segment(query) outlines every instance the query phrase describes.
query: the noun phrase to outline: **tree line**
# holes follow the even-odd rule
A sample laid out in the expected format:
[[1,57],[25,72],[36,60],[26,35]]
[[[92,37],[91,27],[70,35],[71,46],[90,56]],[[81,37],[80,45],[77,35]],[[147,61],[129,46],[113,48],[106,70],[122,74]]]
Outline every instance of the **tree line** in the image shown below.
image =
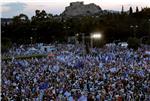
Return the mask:
[[[138,7],[136,8],[136,12],[133,12],[132,7],[130,7],[128,11],[124,11],[124,10],[123,6],[121,12],[112,12],[106,11],[99,14],[88,16],[82,16],[66,18],[62,16],[59,16],[46,13],[46,11],[42,10],[43,11],[37,10],[36,9],[35,14],[30,20],[27,15],[23,14],[18,15],[13,17],[12,21],[13,22],[9,24],[5,24],[1,26],[2,30],[2,45],[6,40],[10,40],[10,42],[20,44],[29,44],[31,40],[31,36],[33,38],[33,42],[42,42],[47,43],[56,41],[65,42],[66,42],[68,36],[71,36],[76,34],[77,33],[85,33],[85,35],[89,35],[91,32],[96,31],[102,31],[105,37],[106,42],[113,42],[114,40],[118,40],[127,41],[129,37],[133,37],[140,38],[144,36],[150,36],[150,8],[144,8],[139,11]],[[150,43],[148,39],[148,42],[146,39],[146,43]]]

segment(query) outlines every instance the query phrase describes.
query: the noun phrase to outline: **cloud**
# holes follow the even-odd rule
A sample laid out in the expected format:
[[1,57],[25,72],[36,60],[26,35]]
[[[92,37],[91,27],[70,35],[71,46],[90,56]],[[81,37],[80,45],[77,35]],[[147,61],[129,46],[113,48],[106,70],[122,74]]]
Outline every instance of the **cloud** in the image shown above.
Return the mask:
[[27,2],[28,3],[24,2],[26,3],[6,3],[1,6],[2,8],[2,17],[12,17],[20,14],[21,13],[25,14],[30,18],[35,14],[35,10],[45,10],[47,13],[58,14],[62,13],[65,9],[65,5],[66,6],[64,3],[54,2],[49,3],[51,2],[44,3],[46,2],[35,2],[37,3],[33,2],[35,3],[29,2],[31,3]]
[[11,11],[11,8],[6,6],[3,6],[1,9],[2,14],[3,13]]
[[[66,6],[69,6],[70,2],[74,2],[78,0],[47,0],[40,1],[42,0],[37,1],[39,0],[22,0],[19,2],[18,2],[14,0],[14,2],[6,2],[1,6],[2,10],[2,17],[12,17],[20,14],[21,13],[25,14],[29,16],[29,18],[35,14],[35,10],[45,10],[47,13],[58,14],[62,13],[65,9]],[[115,10],[119,10],[120,11],[123,4],[125,10],[128,10],[131,5],[135,10],[135,8],[137,5],[139,8],[144,7],[150,7],[150,3],[149,0],[82,0],[80,1],[84,1],[85,4],[94,3],[97,5],[98,5],[103,9]]]
[[26,3],[26,7],[24,8],[23,12],[29,15],[29,17],[33,16],[35,14],[35,10],[45,10],[47,13],[58,14],[62,13],[65,9],[65,5],[64,5],[60,3]]
[[1,11],[2,17],[10,17],[18,15],[21,13],[24,13],[22,12],[23,10],[26,6],[26,4],[24,3],[6,3],[1,5],[2,10]]

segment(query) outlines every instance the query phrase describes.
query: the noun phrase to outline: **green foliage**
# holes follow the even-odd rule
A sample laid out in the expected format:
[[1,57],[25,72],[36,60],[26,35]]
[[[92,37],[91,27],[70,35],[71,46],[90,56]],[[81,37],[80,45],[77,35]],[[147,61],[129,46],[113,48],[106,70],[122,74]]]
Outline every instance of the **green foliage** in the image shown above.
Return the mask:
[[134,48],[132,49],[137,50],[140,45],[140,40],[138,38],[134,37],[130,37],[129,39],[128,37],[128,48]]
[[8,51],[9,49],[10,47],[11,49],[12,44],[11,40],[7,38],[3,37],[2,36],[1,45],[1,51],[4,52]]
[[145,37],[141,39],[143,40],[141,40],[143,44],[145,44],[150,45],[150,36],[145,36]]
[[138,7],[136,7],[136,13],[140,12],[139,11]]
[[133,12],[133,10],[131,6],[129,9],[129,14],[131,15]]
[[121,12],[123,15],[124,11],[124,6],[122,6]]
[[77,33],[85,33],[86,36],[90,34],[92,32],[96,30],[103,31],[103,33],[107,42],[112,42],[119,39],[125,41],[133,34],[133,29],[130,28],[131,25],[138,25],[138,28],[136,29],[134,34],[137,34],[134,36],[138,37],[147,36],[147,33],[149,33],[148,27],[149,25],[148,19],[150,18],[150,8],[144,8],[140,11],[139,12],[137,7],[137,12],[133,13],[132,11],[132,7],[130,7],[130,16],[126,11],[125,13],[124,9],[122,5],[122,13],[118,13],[108,12],[108,11],[92,16],[83,16],[68,18],[67,19],[62,17],[63,16],[55,16],[51,14],[49,14],[43,10],[42,11],[38,10],[35,11],[35,15],[29,20],[27,16],[25,14],[21,14],[13,18],[13,23],[9,25],[3,26],[2,24],[2,37],[6,37],[10,39],[13,42],[21,44],[26,44],[30,43],[30,39],[31,35],[33,38],[33,42],[45,42],[47,43],[55,41],[66,41],[67,37],[75,35]]
[[150,45],[150,40],[149,38],[146,42],[146,44]]

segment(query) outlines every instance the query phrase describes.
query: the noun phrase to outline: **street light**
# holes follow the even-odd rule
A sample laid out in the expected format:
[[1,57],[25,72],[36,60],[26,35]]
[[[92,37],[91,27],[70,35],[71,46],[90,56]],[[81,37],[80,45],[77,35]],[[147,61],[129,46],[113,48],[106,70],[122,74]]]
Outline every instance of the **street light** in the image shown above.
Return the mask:
[[138,25],[131,25],[130,28],[133,28],[133,32],[134,38],[136,36],[136,32],[135,32],[138,27]]
[[33,37],[30,37],[31,43],[31,47],[32,45],[32,41]]
[[100,40],[102,38],[102,34],[99,32],[94,32],[96,33],[91,33],[91,37],[90,35],[91,41],[91,47],[93,47],[93,40]]
[[91,38],[95,39],[99,39],[103,36],[99,33],[94,33],[96,34],[92,34],[91,37]]
[[76,36],[78,37],[79,35],[77,32]]
[[82,34],[82,44],[85,45],[85,34],[84,33],[80,33]]
[[77,34],[79,33],[75,34],[75,40],[76,44],[80,43],[78,41],[79,34]]
[[[65,26],[62,28],[64,28],[67,35],[66,38],[67,38],[69,30],[71,27],[69,26]],[[68,40],[69,40],[69,39],[68,38]]]
[[134,28],[138,28],[138,25],[134,25],[136,26],[132,25],[129,27]]
[[150,19],[148,19],[149,25],[149,37],[150,35]]

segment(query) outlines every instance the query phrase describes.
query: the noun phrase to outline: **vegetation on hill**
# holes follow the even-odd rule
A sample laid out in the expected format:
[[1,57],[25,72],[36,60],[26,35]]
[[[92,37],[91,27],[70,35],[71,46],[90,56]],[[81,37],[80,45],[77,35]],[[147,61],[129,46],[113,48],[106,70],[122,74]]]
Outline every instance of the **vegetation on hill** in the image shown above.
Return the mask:
[[[132,7],[130,7],[129,11],[125,12],[122,10],[120,13],[116,12],[105,12],[98,14],[94,16],[84,16],[80,17],[64,18],[65,17],[50,14],[46,13],[43,9],[42,11],[38,10],[35,11],[35,14],[30,20],[27,15],[23,14],[14,17],[12,23],[7,25],[7,24],[2,25],[2,39],[8,39],[13,43],[23,44],[27,44],[31,42],[30,37],[33,37],[33,43],[38,42],[43,42],[47,43],[55,41],[66,41],[67,37],[70,36],[74,35],[77,33],[85,33],[85,35],[89,35],[92,31],[98,30],[103,31],[103,33],[105,37],[106,42],[113,42],[114,40],[118,40],[127,41],[129,37],[135,37],[139,39],[140,38],[144,36],[150,36],[150,8],[144,8],[140,11],[139,11],[137,6],[136,11],[137,12],[133,12]],[[3,41],[2,42],[2,44],[6,44]],[[146,38],[149,40],[150,38]],[[148,42],[150,41],[145,40]]]

